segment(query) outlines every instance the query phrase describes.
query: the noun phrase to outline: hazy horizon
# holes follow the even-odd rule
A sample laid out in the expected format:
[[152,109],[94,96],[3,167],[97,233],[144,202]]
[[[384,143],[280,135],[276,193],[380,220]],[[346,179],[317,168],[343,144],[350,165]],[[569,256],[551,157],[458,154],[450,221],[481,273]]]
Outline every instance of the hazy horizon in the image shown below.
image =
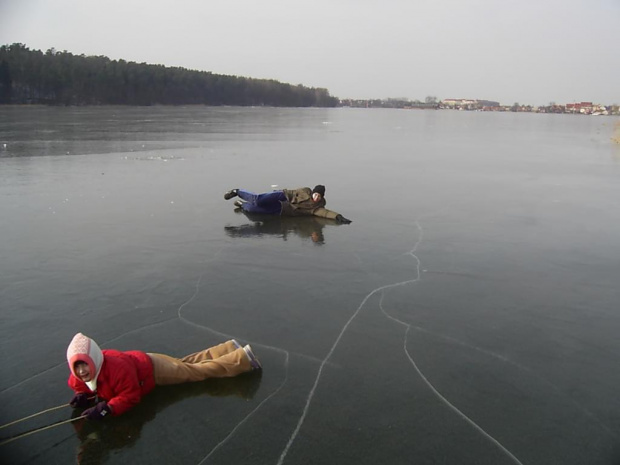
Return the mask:
[[580,0],[536,2],[532,0],[499,3],[488,0],[461,2],[454,0],[407,2],[399,0],[378,3],[367,1],[316,2],[297,4],[294,10],[283,0],[271,0],[258,4],[249,1],[204,3],[188,0],[176,3],[174,8],[142,1],[111,1],[104,4],[86,4],[72,0],[56,1],[26,0],[18,3],[0,2],[0,44],[22,43],[32,49],[67,51],[77,55],[102,55],[110,58],[262,79],[273,79],[281,82],[328,89],[331,95],[344,99],[373,99],[402,98],[423,100],[427,96],[494,100],[506,105],[516,102],[534,105],[583,101],[606,104],[620,103],[617,78],[620,73],[620,60],[613,44],[620,43],[620,2],[613,0]]

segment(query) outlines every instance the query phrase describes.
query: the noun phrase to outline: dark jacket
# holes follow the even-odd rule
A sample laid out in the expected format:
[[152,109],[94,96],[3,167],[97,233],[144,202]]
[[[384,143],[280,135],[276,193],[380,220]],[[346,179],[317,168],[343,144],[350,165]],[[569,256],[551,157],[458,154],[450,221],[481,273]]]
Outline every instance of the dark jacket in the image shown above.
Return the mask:
[[282,203],[282,209],[281,214],[291,216],[308,216],[313,215],[325,218],[335,219],[338,214],[325,208],[326,202],[323,197],[319,202],[314,202],[312,198],[313,191],[309,188],[306,187],[292,190],[284,189],[282,190],[288,201]]

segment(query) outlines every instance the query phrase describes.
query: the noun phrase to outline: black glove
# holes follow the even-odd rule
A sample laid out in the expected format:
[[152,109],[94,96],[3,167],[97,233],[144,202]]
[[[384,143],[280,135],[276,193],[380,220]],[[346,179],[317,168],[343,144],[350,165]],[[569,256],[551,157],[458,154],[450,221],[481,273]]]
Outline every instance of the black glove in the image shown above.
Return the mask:
[[352,221],[346,218],[339,214],[335,218],[337,222],[341,224],[350,224]]
[[87,393],[78,393],[73,396],[73,397],[70,402],[70,406],[74,408],[83,408],[87,407],[90,403],[90,400]]
[[103,419],[106,415],[111,414],[111,410],[106,401],[101,401],[93,407],[88,409],[83,412],[82,416],[86,416],[90,420],[99,420]]

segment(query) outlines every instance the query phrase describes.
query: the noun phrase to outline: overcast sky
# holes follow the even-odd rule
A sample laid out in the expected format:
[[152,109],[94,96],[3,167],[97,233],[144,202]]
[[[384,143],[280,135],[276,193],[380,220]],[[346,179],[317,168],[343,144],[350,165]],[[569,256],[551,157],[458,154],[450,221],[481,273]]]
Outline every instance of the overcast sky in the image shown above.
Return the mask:
[[0,46],[17,42],[44,52],[52,47],[78,54],[107,56],[113,59],[177,66],[222,74],[274,79],[288,83],[327,88],[331,94],[341,98],[405,98],[422,100],[427,96],[497,100],[503,104],[540,104],[588,101],[605,104],[620,103],[620,0],[174,0],[0,0]]

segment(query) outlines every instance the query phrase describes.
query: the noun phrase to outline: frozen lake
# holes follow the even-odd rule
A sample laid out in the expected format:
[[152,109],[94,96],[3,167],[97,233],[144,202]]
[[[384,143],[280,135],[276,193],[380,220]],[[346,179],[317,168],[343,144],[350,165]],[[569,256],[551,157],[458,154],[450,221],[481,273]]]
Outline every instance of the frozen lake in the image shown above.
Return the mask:
[[[264,366],[263,374],[156,389],[131,412],[95,425],[79,421],[47,429],[0,446],[2,463],[317,464],[599,465],[620,464],[620,370],[620,208],[620,146],[611,141],[620,119],[612,117],[442,111],[173,107],[42,108],[0,107],[0,424],[68,402],[66,347],[78,330],[95,339],[102,348],[133,349],[182,356],[233,337],[251,345]],[[326,184],[327,207],[354,221],[349,226],[315,219],[248,218],[223,199],[224,191],[237,187],[258,191]],[[2,439],[71,418],[69,406],[1,430]]]

